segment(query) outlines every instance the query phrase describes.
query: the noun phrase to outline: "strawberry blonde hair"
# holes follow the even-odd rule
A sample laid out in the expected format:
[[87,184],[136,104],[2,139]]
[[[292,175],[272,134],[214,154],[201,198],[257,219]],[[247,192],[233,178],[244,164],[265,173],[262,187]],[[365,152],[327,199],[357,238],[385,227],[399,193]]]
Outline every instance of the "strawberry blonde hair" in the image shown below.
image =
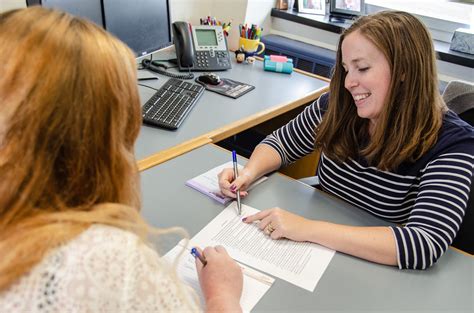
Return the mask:
[[[446,107],[439,94],[434,50],[431,37],[425,26],[415,17],[409,13],[398,11],[385,11],[371,15],[364,16],[355,21],[340,37],[334,71],[330,84],[329,108],[316,132],[316,146],[321,147],[325,154],[340,161],[358,158],[359,154],[367,159],[371,165],[383,170],[394,170],[404,161],[412,162],[420,158],[436,143]],[[384,55],[390,66],[391,80],[388,94],[376,126],[372,135],[368,135],[368,119],[359,118],[352,96],[344,86],[346,74],[342,65],[342,56],[341,47],[345,37],[357,31],[373,43]]]
[[[133,231],[144,239],[152,229],[141,218],[137,209],[140,205],[139,177],[134,154],[134,144],[141,126],[141,109],[136,82],[136,60],[128,47],[96,25],[62,12],[35,7],[0,14],[0,81],[0,256],[0,291],[5,289],[39,262],[49,250],[67,242],[95,223],[111,225]],[[165,230],[154,230],[156,234]]]

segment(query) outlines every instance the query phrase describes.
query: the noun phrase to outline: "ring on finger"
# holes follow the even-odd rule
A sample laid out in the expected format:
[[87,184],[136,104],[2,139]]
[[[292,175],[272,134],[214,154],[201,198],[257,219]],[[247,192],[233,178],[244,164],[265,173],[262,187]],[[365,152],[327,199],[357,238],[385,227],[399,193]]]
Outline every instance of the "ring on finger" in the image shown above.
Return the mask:
[[270,223],[266,226],[265,231],[269,236],[273,231],[275,231],[275,230],[274,226]]

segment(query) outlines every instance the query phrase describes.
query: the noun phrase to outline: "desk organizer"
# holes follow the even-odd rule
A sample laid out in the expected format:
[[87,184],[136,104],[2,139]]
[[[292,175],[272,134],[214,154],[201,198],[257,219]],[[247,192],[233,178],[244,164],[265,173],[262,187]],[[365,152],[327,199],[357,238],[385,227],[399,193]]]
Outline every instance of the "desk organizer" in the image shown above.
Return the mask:
[[293,60],[284,56],[269,55],[265,55],[263,64],[265,72],[266,71],[271,71],[283,73],[291,74],[293,70]]

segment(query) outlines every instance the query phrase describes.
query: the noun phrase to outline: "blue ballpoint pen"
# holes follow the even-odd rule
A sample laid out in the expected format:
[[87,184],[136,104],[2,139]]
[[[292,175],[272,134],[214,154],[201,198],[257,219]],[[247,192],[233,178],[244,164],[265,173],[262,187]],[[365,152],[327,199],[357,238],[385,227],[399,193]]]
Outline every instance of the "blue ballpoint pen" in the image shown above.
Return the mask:
[[[238,173],[237,158],[235,150],[232,151],[233,164],[234,176],[234,180],[238,178]],[[238,215],[240,216],[242,211],[241,207],[240,190],[241,189],[237,189],[236,192],[237,199]]]
[[204,260],[204,258],[194,246],[191,250],[191,254],[196,258],[198,258],[203,265],[203,266],[207,265],[207,262],[205,258]]

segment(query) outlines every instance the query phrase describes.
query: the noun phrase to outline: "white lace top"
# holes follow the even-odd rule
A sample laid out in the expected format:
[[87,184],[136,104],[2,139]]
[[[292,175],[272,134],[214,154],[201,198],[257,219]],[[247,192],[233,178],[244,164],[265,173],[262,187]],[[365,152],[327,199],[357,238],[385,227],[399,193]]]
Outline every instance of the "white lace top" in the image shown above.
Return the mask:
[[173,279],[170,274],[171,269],[161,260],[156,252],[142,243],[137,236],[129,232],[105,225],[94,225],[67,244],[53,250],[37,265],[8,289],[0,294],[0,312],[138,312],[178,312],[199,310],[189,301],[185,301],[189,294],[187,290]]

